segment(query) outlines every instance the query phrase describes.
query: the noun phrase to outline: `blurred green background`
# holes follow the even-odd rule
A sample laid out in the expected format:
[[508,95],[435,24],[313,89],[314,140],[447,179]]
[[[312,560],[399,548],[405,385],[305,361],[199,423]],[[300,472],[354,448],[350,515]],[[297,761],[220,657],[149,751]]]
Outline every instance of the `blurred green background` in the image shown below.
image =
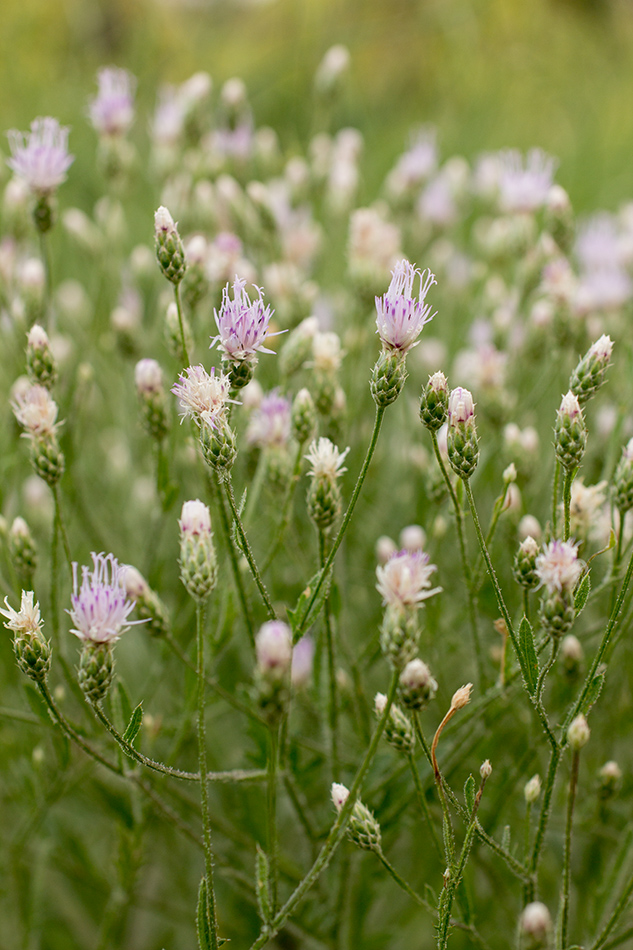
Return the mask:
[[236,74],[246,79],[258,124],[269,123],[280,131],[285,146],[306,138],[310,125],[309,93],[312,74],[325,50],[335,42],[350,47],[353,65],[350,85],[339,115],[340,123],[357,125],[367,137],[365,172],[368,197],[405,143],[411,123],[430,122],[438,125],[443,155],[461,153],[469,157],[482,150],[538,145],[561,158],[559,177],[577,208],[612,207],[633,193],[631,158],[633,151],[633,6],[628,0],[269,0],[242,3],[196,0],[3,0],[0,34],[0,115],[3,127],[25,127],[36,114],[52,114],[73,125],[72,144],[74,151],[91,132],[81,118],[99,66],[111,63],[124,66],[139,76],[139,105],[148,117],[159,81],[181,81],[200,68],[210,72],[217,84]]

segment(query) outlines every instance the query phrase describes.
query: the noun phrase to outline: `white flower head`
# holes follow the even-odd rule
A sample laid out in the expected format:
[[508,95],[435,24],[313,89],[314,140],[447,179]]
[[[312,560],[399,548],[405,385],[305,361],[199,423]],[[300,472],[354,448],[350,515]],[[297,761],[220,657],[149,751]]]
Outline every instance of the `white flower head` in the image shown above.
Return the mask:
[[196,535],[209,536],[211,533],[211,518],[209,508],[202,502],[198,499],[184,502],[182,508],[179,523],[180,528],[183,535],[191,536]]
[[348,446],[342,453],[328,438],[321,437],[317,440],[313,440],[309,447],[308,454],[304,457],[310,462],[311,468],[308,474],[316,478],[323,477],[332,480],[340,476],[347,470],[343,465],[345,458],[350,450]]
[[37,384],[31,386],[23,393],[17,393],[11,405],[16,418],[20,425],[26,430],[26,434],[33,437],[44,437],[53,435],[60,424],[56,422],[58,410],[57,405],[46,388]]
[[613,348],[613,342],[608,335],[602,334],[599,339],[592,344],[586,356],[595,358],[601,362],[607,363],[610,360]]
[[[419,342],[418,338],[423,328],[435,315],[431,310],[431,305],[425,305],[425,297],[432,286],[437,283],[434,275],[429,271],[422,272],[404,258],[394,267],[388,291],[381,297],[375,297],[377,313],[377,331],[385,349],[399,352],[405,354]],[[417,297],[413,296],[415,277],[419,278],[419,292]]]
[[581,408],[577,396],[570,390],[562,397],[560,406],[558,412],[561,416],[575,417],[581,413]]
[[22,591],[21,596],[21,604],[19,612],[15,610],[8,604],[8,598],[5,597],[5,603],[6,609],[0,609],[0,614],[6,618],[4,626],[18,634],[31,632],[38,633],[41,631],[42,621],[41,622],[39,603],[34,602],[34,591]]
[[29,331],[27,335],[27,346],[35,350],[43,350],[49,347],[49,338],[44,328],[38,324],[34,324]]
[[556,539],[543,547],[543,551],[536,559],[535,564],[536,574],[551,594],[555,591],[573,591],[584,569],[584,563],[578,558],[577,551],[578,545],[573,542]]
[[383,599],[383,604],[403,608],[417,608],[424,600],[442,591],[439,587],[431,589],[431,576],[437,569],[435,565],[429,563],[429,554],[419,550],[414,552],[404,551],[396,552],[384,566],[377,566],[376,573],[378,581],[376,586]]
[[93,643],[107,643],[116,641],[131,625],[145,621],[129,621],[128,617],[135,605],[134,601],[127,599],[127,593],[123,581],[125,569],[119,566],[117,559],[111,554],[96,554],[92,552],[93,570],[86,566],[81,567],[81,585],[78,579],[78,563],[73,561],[73,591],[71,595],[72,608],[68,612],[75,626],[71,630],[79,639]]
[[174,385],[171,390],[180,400],[183,419],[189,415],[199,427],[205,423],[217,429],[217,418],[222,415],[228,402],[236,402],[229,398],[231,385],[229,376],[221,372],[216,375],[214,367],[208,374],[202,365],[188,367],[183,374],[179,374],[179,382]]

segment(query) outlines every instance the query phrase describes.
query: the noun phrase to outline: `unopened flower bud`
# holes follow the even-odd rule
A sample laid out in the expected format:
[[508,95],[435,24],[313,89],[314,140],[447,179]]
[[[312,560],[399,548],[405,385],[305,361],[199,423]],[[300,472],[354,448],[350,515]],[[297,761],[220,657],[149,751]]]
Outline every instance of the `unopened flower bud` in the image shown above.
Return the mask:
[[515,557],[513,569],[514,576],[518,583],[527,590],[537,587],[540,581],[536,569],[536,559],[539,553],[539,546],[532,536],[528,536],[520,544]]
[[633,508],[633,439],[631,439],[623,449],[621,457],[617,465],[614,476],[615,499],[615,504],[622,516],[627,512]]
[[385,565],[398,550],[397,546],[393,539],[385,535],[379,537],[376,542],[375,549],[377,561],[381,565]]
[[399,539],[401,548],[407,551],[412,552],[423,550],[426,543],[426,534],[423,528],[419,525],[409,525],[402,529]]
[[469,683],[457,690],[454,694],[451,701],[451,709],[456,711],[461,709],[470,702],[473,685]]
[[299,445],[303,445],[309,441],[315,434],[317,421],[316,416],[316,408],[312,397],[308,389],[302,388],[295,397],[292,404],[291,417],[291,428],[292,436]]
[[404,355],[397,351],[383,350],[373,368],[370,384],[371,393],[377,407],[385,408],[395,401],[402,391],[407,375]]
[[152,359],[143,359],[136,364],[135,371],[135,381],[141,409],[143,424],[150,436],[157,441],[162,440],[168,432],[167,403],[164,387],[162,371],[159,363]]
[[451,392],[448,405],[448,455],[450,464],[457,475],[465,481],[471,477],[477,465],[479,454],[478,440],[475,422],[474,403],[470,391],[458,387]]
[[574,679],[578,676],[584,657],[584,652],[580,641],[572,634],[568,634],[563,639],[561,645],[561,660],[566,674],[570,679]]
[[167,610],[163,602],[136,568],[127,564],[123,569],[121,580],[127,594],[134,601],[139,618],[146,621],[145,628],[151,636],[164,636],[170,631],[170,625]]
[[622,778],[622,772],[620,767],[616,761],[610,760],[603,765],[599,771],[598,776],[598,793],[601,800],[605,801],[611,798],[616,794],[620,787]]
[[107,694],[113,679],[114,663],[112,642],[94,642],[85,640],[82,647],[78,672],[78,681],[87,701],[96,705],[100,704]]
[[200,442],[204,459],[216,473],[220,479],[226,479],[235,461],[237,454],[237,448],[235,435],[224,415],[218,415],[215,421],[215,426],[203,423],[200,433]]
[[8,533],[8,540],[9,552],[12,563],[20,579],[30,580],[37,566],[37,549],[30,528],[24,519],[16,516]]
[[[354,804],[347,831],[347,836],[359,847],[365,850],[380,851],[381,843],[381,836],[380,827],[374,816],[361,801],[357,800]],[[333,783],[331,790],[332,801],[339,814],[349,798],[349,791],[343,784]]]
[[503,473],[503,480],[505,485],[509,485],[515,483],[517,479],[517,470],[515,465],[512,463],[508,466],[507,466]]
[[480,776],[482,781],[486,781],[492,773],[492,766],[489,760],[485,760],[482,764],[480,768]]
[[571,747],[574,752],[578,752],[589,741],[590,735],[590,731],[585,716],[581,714],[575,717],[568,728],[567,737]]
[[380,633],[380,644],[382,652],[394,669],[402,669],[417,654],[420,631],[416,612],[406,611],[396,605],[388,605],[383,618]]
[[289,627],[281,621],[269,621],[262,626],[256,636],[255,643],[257,665],[255,679],[258,703],[269,719],[274,720],[278,718],[288,700],[288,690],[292,660],[292,635]]
[[157,260],[163,273],[173,284],[179,284],[182,280],[186,271],[185,250],[176,226],[169,211],[162,205],[155,213],[155,239]]
[[429,381],[423,389],[419,411],[421,422],[429,429],[434,431],[439,430],[446,420],[448,412],[448,385],[445,375],[440,371],[429,377]]
[[526,784],[524,788],[524,797],[527,804],[530,805],[534,804],[540,796],[542,786],[541,779],[539,774],[535,774]]
[[211,521],[209,508],[198,500],[183,503],[180,521],[180,557],[181,579],[189,594],[196,602],[201,603],[208,597],[217,580],[217,561],[211,528]]
[[522,950],[546,950],[549,946],[550,937],[553,929],[551,916],[545,904],[537,901],[527,905],[521,914],[520,923],[520,930],[522,942]]
[[602,386],[612,353],[613,343],[609,336],[603,334],[590,348],[577,365],[570,378],[570,390],[577,398],[581,405],[587,402],[598,390]]
[[[412,755],[415,743],[415,736],[411,721],[396,704],[392,704],[385,726],[385,738],[389,744],[406,755]],[[382,693],[377,693],[374,700],[375,711],[378,718],[383,715],[387,704],[387,696]]]
[[51,349],[47,332],[36,323],[27,334],[26,364],[28,375],[33,383],[38,383],[50,390],[55,384],[57,377],[57,364]]
[[426,664],[420,658],[415,658],[407,663],[399,677],[399,696],[404,705],[410,709],[419,710],[424,708],[435,695],[438,685]]
[[566,470],[575,469],[580,463],[585,451],[587,439],[587,429],[577,396],[570,390],[562,399],[560,407],[558,411],[554,428],[556,457]]

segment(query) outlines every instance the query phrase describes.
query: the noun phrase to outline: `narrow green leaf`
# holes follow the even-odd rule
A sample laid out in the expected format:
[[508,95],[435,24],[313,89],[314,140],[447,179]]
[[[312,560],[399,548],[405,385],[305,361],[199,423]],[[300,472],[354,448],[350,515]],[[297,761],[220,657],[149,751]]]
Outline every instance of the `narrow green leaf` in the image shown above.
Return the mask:
[[534,639],[532,627],[527,617],[523,616],[519,627],[518,638],[520,653],[519,659],[523,675],[528,689],[531,695],[534,695],[538,681],[539,669],[538,659],[534,643]]
[[134,710],[122,738],[129,744],[132,745],[140,730],[142,724],[143,716],[142,701]]
[[264,923],[268,923],[271,918],[270,889],[270,875],[268,857],[258,844],[256,846],[256,891],[257,899],[260,915]]
[[470,774],[467,779],[464,786],[464,795],[467,811],[472,814],[475,802],[476,787],[475,780],[472,774]]
[[203,876],[200,882],[198,897],[196,920],[198,941],[199,950],[212,950],[211,936],[207,895],[207,891],[206,878]]
[[506,825],[503,830],[501,841],[501,845],[505,850],[509,851],[511,843],[511,829],[509,825]]
[[129,722],[131,715],[132,717],[133,707],[129,695],[123,682],[118,676],[117,678],[117,690],[123,722]]
[[591,588],[590,576],[587,572],[582,579],[576,591],[574,599],[574,606],[577,613],[581,613],[587,602]]
[[599,697],[604,684],[605,676],[605,670],[600,670],[594,676],[589,687],[587,694],[580,710],[581,714],[586,716]]
[[321,585],[317,596],[313,604],[309,607],[311,597],[322,575],[322,571],[318,571],[310,580],[300,596],[294,609],[287,609],[287,615],[293,634],[293,643],[297,642],[305,631],[316,619],[327,596],[331,578],[327,577]]

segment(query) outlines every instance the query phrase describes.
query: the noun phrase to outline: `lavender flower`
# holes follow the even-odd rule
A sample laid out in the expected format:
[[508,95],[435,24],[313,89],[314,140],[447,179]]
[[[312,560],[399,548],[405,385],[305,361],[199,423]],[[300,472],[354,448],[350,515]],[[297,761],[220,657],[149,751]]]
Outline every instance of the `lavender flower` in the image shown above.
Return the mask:
[[127,70],[113,67],[107,67],[100,70],[97,77],[99,90],[97,96],[90,102],[89,113],[93,126],[99,135],[110,136],[119,136],[125,134],[131,126],[134,118],[134,96],[136,80]]
[[35,119],[32,123],[30,132],[24,133],[14,130],[9,131],[8,135],[12,156],[7,162],[8,166],[21,178],[25,180],[32,192],[39,196],[49,196],[67,177],[66,173],[75,158],[68,153],[67,143],[69,128],[60,126],[56,118],[49,117]]
[[421,551],[410,552],[405,550],[394,554],[384,566],[377,566],[376,573],[378,581],[376,586],[383,599],[383,604],[403,608],[417,608],[426,599],[442,591],[439,587],[431,589],[430,577],[437,569],[435,565],[429,563],[429,555]]
[[230,361],[244,360],[254,356],[257,351],[269,353],[275,352],[263,346],[268,332],[269,322],[273,312],[269,306],[264,306],[262,288],[255,287],[259,296],[252,303],[245,289],[246,281],[236,276],[233,286],[234,299],[230,299],[228,282],[223,291],[220,313],[214,310],[215,318],[219,334],[212,339],[211,346],[220,340],[219,347]]
[[200,428],[204,422],[213,428],[217,428],[217,418],[223,414],[227,402],[234,401],[229,399],[230,383],[229,377],[222,373],[216,375],[213,367],[209,375],[202,365],[188,367],[183,374],[179,374],[179,382],[174,385],[171,390],[180,400],[183,419],[189,415]]
[[[429,271],[422,272],[404,259],[394,267],[388,291],[381,297],[375,297],[377,312],[377,330],[385,350],[398,352],[404,355],[417,343],[417,338],[425,324],[433,318],[430,305],[424,306],[424,300],[431,286],[437,283],[434,275]],[[416,276],[420,277],[420,288],[418,298],[413,297],[413,287]]]
[[80,640],[94,644],[112,643],[117,640],[130,626],[144,621],[129,621],[128,617],[135,605],[134,601],[128,600],[123,580],[125,568],[119,567],[118,560],[111,554],[96,554],[92,552],[93,570],[86,566],[81,567],[81,586],[78,582],[78,563],[73,561],[73,592],[71,596],[72,609],[68,612],[75,626],[71,630]]
[[278,390],[274,389],[263,398],[259,407],[253,413],[247,432],[247,439],[251,444],[263,447],[284,446],[290,438],[291,426],[291,404],[287,399],[279,394]]
[[501,154],[502,169],[499,183],[501,207],[505,212],[530,212],[538,210],[545,204],[552,182],[556,161],[540,149],[530,149],[524,162],[519,150],[509,150]]

